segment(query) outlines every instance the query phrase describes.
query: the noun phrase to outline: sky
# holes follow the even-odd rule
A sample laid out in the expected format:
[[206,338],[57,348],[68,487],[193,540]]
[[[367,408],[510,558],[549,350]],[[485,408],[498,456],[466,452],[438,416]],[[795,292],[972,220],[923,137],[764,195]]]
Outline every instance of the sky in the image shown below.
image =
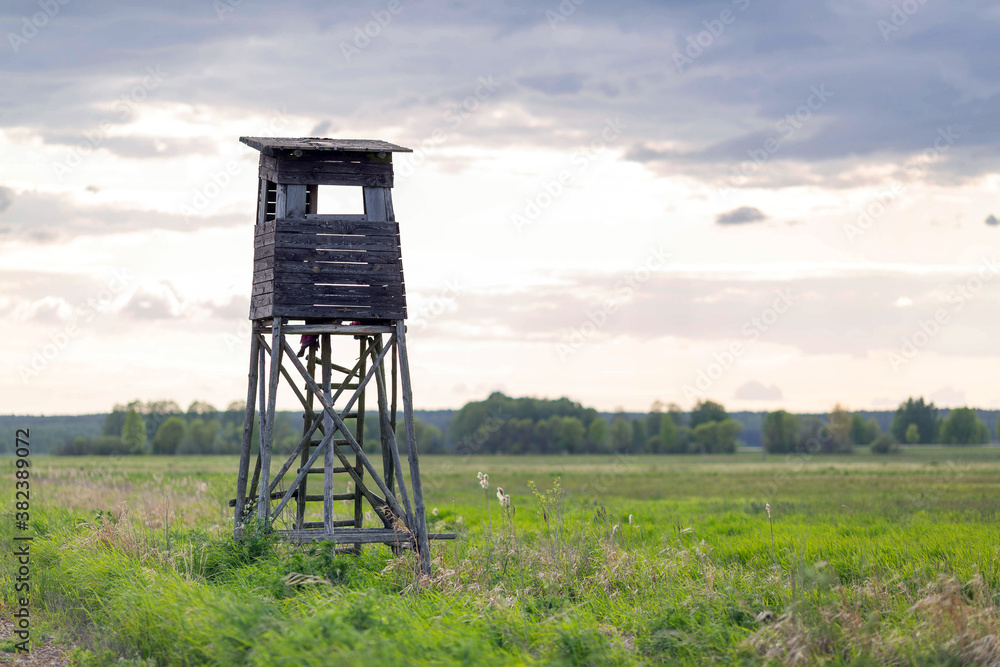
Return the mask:
[[[257,152],[239,142],[239,136],[377,138],[414,149],[395,156],[394,208],[400,224],[409,311],[408,340],[417,409],[455,408],[499,390],[515,396],[568,397],[602,410],[646,411],[656,399],[688,409],[701,399],[718,400],[731,410],[891,409],[911,395],[945,406],[999,407],[1000,168],[995,157],[1000,140],[1000,7],[988,2],[722,0],[715,2],[609,2],[598,0],[484,3],[430,0],[364,2],[187,0],[127,3],[104,0],[11,0],[0,5],[0,306],[6,327],[0,354],[0,414],[97,413],[133,399],[206,400],[220,407],[246,396]],[[321,212],[359,212],[359,188],[321,194]]]

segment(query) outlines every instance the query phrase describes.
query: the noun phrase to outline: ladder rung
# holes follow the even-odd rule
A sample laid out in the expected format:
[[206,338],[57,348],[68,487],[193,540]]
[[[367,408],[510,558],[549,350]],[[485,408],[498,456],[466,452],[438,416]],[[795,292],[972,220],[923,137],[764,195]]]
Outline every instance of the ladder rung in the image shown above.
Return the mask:
[[[355,527],[355,520],[335,520],[333,523],[333,527]],[[324,522],[319,521],[317,522],[305,522],[303,525],[303,529],[325,528]]]
[[[355,412],[350,412],[345,414],[337,413],[343,420],[352,419],[356,419],[359,413]],[[313,416],[324,414],[321,407],[317,409]]]
[[[357,495],[353,493],[349,493],[347,494],[333,494],[332,498],[335,501],[342,501],[355,500]],[[306,502],[322,502],[324,498],[322,494],[310,495],[306,494],[305,498]],[[297,497],[297,493],[292,495]]]
[[[348,445],[349,441],[345,439],[334,438],[334,444],[340,446]],[[314,447],[319,445],[323,440],[311,440],[309,444]]]
[[[308,474],[323,474],[326,470],[323,468],[308,468]],[[341,473],[346,473],[350,469],[343,467],[334,467],[333,470],[334,474]],[[302,469],[300,468],[295,471],[297,475]]]

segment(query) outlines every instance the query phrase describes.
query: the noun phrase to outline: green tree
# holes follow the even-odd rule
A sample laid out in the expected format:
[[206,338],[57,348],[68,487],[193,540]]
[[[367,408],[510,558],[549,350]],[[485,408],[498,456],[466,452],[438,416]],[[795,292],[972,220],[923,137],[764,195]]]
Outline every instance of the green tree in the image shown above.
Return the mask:
[[941,444],[954,445],[983,444],[989,443],[989,431],[985,423],[979,419],[975,410],[967,407],[953,409],[944,421],[941,428]]
[[872,454],[898,454],[900,450],[898,445],[890,433],[881,433],[870,443],[870,450]]
[[636,452],[644,452],[647,448],[647,442],[649,439],[646,420],[640,418],[632,420],[632,442],[631,451]]
[[678,404],[672,402],[667,405],[667,410],[677,427],[679,428],[686,425],[685,417],[684,413]]
[[742,427],[741,423],[732,419],[727,419],[720,421],[711,421],[700,424],[694,429],[694,439],[699,453],[734,453],[737,448],[737,437]]
[[905,432],[905,440],[907,444],[916,444],[920,441],[920,436],[918,428],[915,423],[910,423]]
[[[437,454],[444,453],[445,447],[443,434],[440,429],[417,418],[413,420],[413,429],[419,454]],[[397,422],[396,430],[397,442],[401,453],[409,451],[409,443],[403,419]],[[368,426],[366,421],[366,431]]]
[[678,427],[677,443],[675,448],[675,452],[680,454],[697,451],[697,446],[694,440],[694,436],[693,429],[686,425]]
[[184,438],[186,430],[186,425],[184,419],[178,416],[173,416],[168,418],[160,425],[155,434],[152,441],[152,449],[154,454],[163,455],[171,455],[176,454],[179,446]]
[[[205,421],[202,417],[197,417],[188,424],[186,438],[178,448],[178,454],[214,454],[214,443],[220,428],[220,423],[216,420]],[[278,424],[285,420],[278,420],[276,415],[275,424],[274,443],[280,442],[278,435]]]
[[843,406],[838,403],[828,416],[827,427],[830,438],[829,444],[827,448],[830,452],[839,453],[848,453],[852,451],[853,447],[853,442],[851,437],[852,425],[852,419],[851,415]]
[[689,425],[692,429],[696,429],[701,424],[713,421],[722,422],[728,418],[728,414],[722,405],[710,400],[700,400],[690,414]]
[[719,437],[718,428],[719,422],[713,421],[702,423],[693,429],[693,453],[698,453],[705,454],[710,453],[716,448]]
[[915,399],[911,397],[906,402],[899,405],[894,415],[889,431],[897,442],[906,442],[906,431],[910,424],[916,424],[919,432],[919,444],[932,444],[937,440],[939,432],[939,421],[936,408],[933,403],[925,403],[923,398]]
[[829,452],[831,438],[824,421],[817,417],[813,416],[809,416],[799,419],[800,426],[796,451],[812,454],[816,454],[822,452]]
[[673,453],[677,451],[678,447],[678,428],[670,412],[662,414],[659,438],[662,446],[662,451]]
[[608,436],[608,426],[606,420],[601,417],[597,417],[590,422],[587,431],[587,439],[593,451],[604,451],[607,446]]
[[865,423],[865,434],[863,442],[865,444],[870,444],[876,440],[882,432],[877,420],[876,420],[874,416],[868,419]]
[[218,412],[217,408],[206,402],[195,400],[189,405],[187,412],[188,416],[213,416]]
[[136,454],[140,454],[144,452],[146,441],[146,426],[141,414],[134,407],[126,413],[121,433],[121,439],[128,446],[130,453]]
[[109,436],[120,437],[124,427],[125,419],[129,411],[134,409],[141,414],[143,408],[141,401],[135,400],[125,405],[119,404],[115,404],[111,412],[105,416],[102,428],[102,435]]
[[850,438],[853,443],[857,445],[867,445],[871,443],[867,438],[867,429],[866,422],[860,412],[854,412],[851,416]]
[[782,409],[767,413],[763,420],[762,431],[763,445],[768,453],[787,453],[795,451],[798,441],[798,435],[800,427],[798,417]]
[[658,436],[662,421],[661,415],[664,409],[664,405],[661,401],[657,399],[652,404],[649,412],[646,416],[646,428],[647,440],[654,436]]
[[576,417],[562,417],[562,436],[565,449],[571,453],[581,453],[585,451],[586,429],[584,425],[580,419]]
[[611,447],[615,451],[627,451],[632,439],[632,428],[630,423],[620,411],[613,421],[609,431]]

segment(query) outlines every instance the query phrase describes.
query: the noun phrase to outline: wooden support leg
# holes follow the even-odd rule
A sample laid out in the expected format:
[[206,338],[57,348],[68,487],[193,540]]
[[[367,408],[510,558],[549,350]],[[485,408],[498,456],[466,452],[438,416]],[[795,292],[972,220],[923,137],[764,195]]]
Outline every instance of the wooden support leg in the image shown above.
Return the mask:
[[404,413],[404,420],[408,443],[408,455],[414,502],[414,518],[420,566],[422,573],[431,576],[431,559],[426,527],[425,512],[419,468],[418,454],[413,422],[412,392],[405,338],[405,323],[401,320],[396,322],[396,335],[399,355]]
[[[385,392],[385,375],[384,368],[380,366],[377,370],[378,375],[376,379],[378,394],[380,441],[383,463],[383,476],[390,490],[394,490],[394,466],[390,443],[389,432],[392,427],[391,419],[386,411],[387,399]],[[378,334],[371,351],[371,355],[374,363],[376,353],[381,353],[383,347],[381,334]]]
[[257,502],[261,464],[261,446],[264,438],[266,419],[266,390],[267,384],[266,379],[265,348],[258,338],[258,392],[259,396],[258,405],[258,452],[248,497],[253,503]]
[[[324,466],[323,520],[326,532],[333,532],[334,512],[333,489],[334,484],[333,471],[335,465],[334,438],[328,437],[325,453]],[[330,402],[332,398],[331,382],[332,378],[331,339],[330,334],[321,334],[322,372],[322,388],[325,399]],[[325,437],[329,436],[334,430],[332,418],[326,413],[323,423]]]
[[[300,530],[304,527],[306,508],[307,482],[308,476],[302,480],[299,493],[297,497],[297,506],[295,527]],[[306,401],[304,423],[303,429],[305,433],[310,427],[310,423],[314,420],[313,403],[313,392],[306,386],[305,393]],[[311,376],[315,377],[316,358],[314,346],[308,346],[307,369]],[[305,468],[310,455],[310,447],[306,446],[302,451],[300,467]]]
[[241,449],[241,455],[238,474],[234,520],[234,537],[239,537],[241,527],[244,519],[249,463],[251,454],[253,425],[255,413],[255,405],[258,377],[258,362],[259,348],[256,336],[252,336],[248,380],[248,389]]
[[[365,387],[359,387],[360,392],[357,402],[356,437],[360,446],[364,449],[365,403]],[[367,376],[366,367],[366,354],[370,347],[367,336],[360,336],[359,341],[359,370],[358,375],[359,379]],[[355,492],[354,513],[355,529],[363,526],[364,513],[362,501],[363,497],[360,490],[356,488]],[[359,479],[363,479],[364,471],[360,456],[355,455],[355,471]],[[360,555],[363,546],[359,543],[354,545],[355,553]]]
[[267,524],[270,518],[270,502],[269,479],[273,432],[273,428],[278,384],[283,350],[283,335],[281,331],[281,318],[274,318],[272,324],[272,335],[270,369],[268,392],[268,401],[266,405],[266,419],[265,426],[266,430],[261,433],[260,453],[261,463],[261,478],[257,510],[259,518]]

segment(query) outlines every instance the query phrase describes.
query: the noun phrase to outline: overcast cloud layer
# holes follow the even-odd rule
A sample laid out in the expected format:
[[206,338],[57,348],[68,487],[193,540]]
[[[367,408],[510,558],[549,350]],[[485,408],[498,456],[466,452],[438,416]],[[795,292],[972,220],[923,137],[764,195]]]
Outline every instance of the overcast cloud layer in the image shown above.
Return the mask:
[[[980,374],[1000,363],[993,345],[1000,280],[994,280],[1000,125],[999,8],[986,2],[600,2],[376,2],[349,5],[302,1],[278,5],[236,0],[141,2],[4,2],[0,20],[0,308],[11,327],[0,390],[9,412],[50,412],[51,395],[60,395],[59,412],[94,411],[133,397],[226,402],[242,395],[257,154],[236,141],[240,135],[380,138],[416,149],[396,158],[396,209],[403,231],[418,406],[455,407],[496,387],[521,394],[568,395],[603,408],[645,409],[655,399],[694,402],[685,387],[735,342],[748,348],[704,394],[737,408],[822,410],[839,401],[860,409],[894,403],[912,392],[996,408],[1000,395]],[[792,305],[765,329],[747,323],[762,316],[783,293]],[[75,329],[57,355],[37,361],[46,342],[66,332]],[[591,372],[595,364],[617,368],[613,383]],[[944,311],[936,333],[913,337]],[[908,341],[917,351],[896,364]]]

